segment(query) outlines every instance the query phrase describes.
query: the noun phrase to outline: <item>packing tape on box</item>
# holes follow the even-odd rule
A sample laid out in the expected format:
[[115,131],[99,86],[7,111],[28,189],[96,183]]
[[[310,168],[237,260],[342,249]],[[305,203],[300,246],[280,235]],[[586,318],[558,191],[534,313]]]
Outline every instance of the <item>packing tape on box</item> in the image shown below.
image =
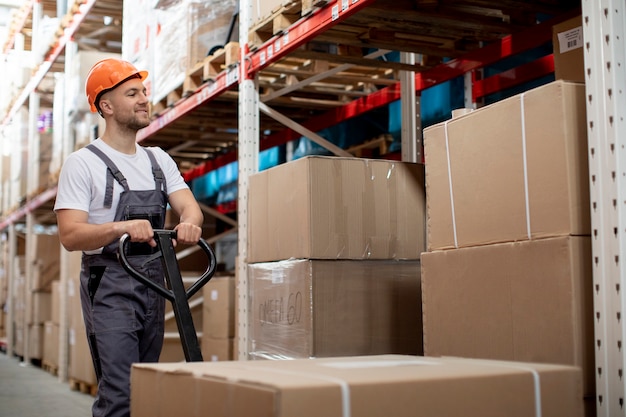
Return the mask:
[[336,384],[340,387],[341,392],[342,410],[341,417],[351,417],[350,389],[349,385],[346,381],[339,378],[307,372],[297,371],[291,371],[273,368],[268,368],[262,367],[259,368],[269,372],[302,377],[309,377],[313,379],[321,380]]
[[[529,201],[528,170],[526,144],[525,113],[525,93],[520,93],[520,100],[521,123],[522,143],[523,173],[524,187],[525,207],[527,236],[530,241],[531,239],[530,210]],[[445,141],[449,189],[451,208],[451,212],[454,243],[455,248],[459,248],[457,234],[454,196],[452,182],[448,127],[449,123],[452,119],[450,119],[444,122]]]
[[[541,398],[541,391],[540,376],[537,370],[520,362],[519,364],[510,362],[500,362],[496,360],[472,358],[472,362],[487,366],[506,369],[515,369],[528,372],[532,375],[533,380],[534,396],[535,417],[542,417]],[[446,357],[446,359],[456,359],[453,357]]]
[[525,112],[525,102],[524,100],[525,96],[525,92],[520,95],[521,126],[522,132],[522,145],[524,177],[525,208],[526,216],[526,220],[527,234],[529,241],[531,238],[531,234],[529,206],[529,199],[528,176],[528,169],[527,158],[526,145]]
[[445,140],[446,152],[447,164],[449,188],[451,208],[452,224],[453,230],[454,244],[455,248],[458,248],[458,244],[456,223],[455,208],[453,192],[452,179],[451,170],[450,155],[449,146],[448,125],[451,120],[447,120],[444,124]]

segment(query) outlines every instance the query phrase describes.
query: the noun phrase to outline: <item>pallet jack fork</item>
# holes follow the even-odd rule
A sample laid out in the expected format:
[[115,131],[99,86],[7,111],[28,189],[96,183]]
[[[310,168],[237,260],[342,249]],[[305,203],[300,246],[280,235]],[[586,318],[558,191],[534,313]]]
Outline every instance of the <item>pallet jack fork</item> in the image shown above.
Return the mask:
[[120,238],[119,251],[119,260],[126,271],[133,277],[171,302],[185,356],[187,362],[197,362],[203,360],[190,309],[188,300],[210,280],[216,270],[216,260],[214,252],[207,242],[202,239],[197,243],[208,257],[209,262],[206,270],[189,288],[185,290],[172,240],[176,238],[176,232],[172,230],[154,230],[154,235],[159,251],[155,256],[160,257],[164,269],[167,288],[150,280],[132,267],[126,256],[129,235],[125,234]]

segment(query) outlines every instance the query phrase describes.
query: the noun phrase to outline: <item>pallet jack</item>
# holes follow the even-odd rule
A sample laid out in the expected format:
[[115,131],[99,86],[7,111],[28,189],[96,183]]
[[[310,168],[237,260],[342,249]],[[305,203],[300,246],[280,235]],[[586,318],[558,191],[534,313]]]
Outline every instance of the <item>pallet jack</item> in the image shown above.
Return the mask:
[[216,270],[216,260],[214,252],[207,242],[201,238],[198,244],[208,257],[208,265],[204,273],[186,290],[184,286],[172,240],[176,238],[176,232],[172,230],[154,230],[154,235],[159,251],[153,256],[160,257],[163,266],[167,288],[150,280],[132,267],[126,256],[129,235],[125,234],[120,238],[119,249],[119,261],[127,272],[133,277],[171,302],[185,356],[186,362],[196,362],[203,361],[202,355],[191,313],[188,300],[210,280]]

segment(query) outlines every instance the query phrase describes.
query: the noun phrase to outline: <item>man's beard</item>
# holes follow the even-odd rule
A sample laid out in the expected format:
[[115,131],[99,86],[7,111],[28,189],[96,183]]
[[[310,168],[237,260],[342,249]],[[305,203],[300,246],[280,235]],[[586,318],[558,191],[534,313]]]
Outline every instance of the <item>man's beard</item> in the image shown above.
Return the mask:
[[117,122],[121,125],[126,126],[129,130],[138,131],[146,127],[150,124],[150,118],[143,119],[136,117],[136,113],[132,113],[129,117],[117,117]]

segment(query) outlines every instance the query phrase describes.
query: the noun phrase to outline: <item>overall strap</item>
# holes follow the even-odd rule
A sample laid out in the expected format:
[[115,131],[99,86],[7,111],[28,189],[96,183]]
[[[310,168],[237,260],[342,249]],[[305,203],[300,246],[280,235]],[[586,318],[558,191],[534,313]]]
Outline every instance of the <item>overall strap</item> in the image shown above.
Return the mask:
[[163,191],[167,196],[167,189],[166,180],[164,174],[155,157],[151,150],[145,148],[141,148],[146,151],[151,162],[153,175],[155,182],[155,187],[157,191]]
[[111,208],[113,197],[113,186],[114,188],[113,179],[117,180],[119,184],[123,187],[124,191],[129,191],[129,189],[126,178],[108,156],[93,144],[86,145],[86,147],[100,158],[107,166],[107,170],[106,191],[104,201],[104,208]]

